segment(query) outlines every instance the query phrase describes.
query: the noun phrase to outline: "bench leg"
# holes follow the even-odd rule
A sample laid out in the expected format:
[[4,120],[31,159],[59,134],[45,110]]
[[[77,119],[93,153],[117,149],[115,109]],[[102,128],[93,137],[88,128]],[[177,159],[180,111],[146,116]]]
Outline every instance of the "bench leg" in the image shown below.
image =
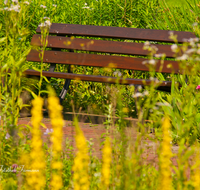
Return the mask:
[[[139,98],[135,98],[135,107],[136,115],[138,115],[137,103],[138,99]],[[139,85],[134,85],[135,89],[134,88],[134,93],[137,93],[138,91],[138,89],[137,89]]]
[[[65,83],[61,92],[59,96],[60,101],[60,105],[61,104],[65,97],[69,88],[69,87],[71,80],[72,79],[67,79],[66,78]],[[70,66],[70,64],[68,68],[68,73],[71,73]]]
[[70,79],[66,79],[64,86],[59,96],[60,102],[61,104],[64,99],[66,95],[69,88],[69,87],[71,80]]

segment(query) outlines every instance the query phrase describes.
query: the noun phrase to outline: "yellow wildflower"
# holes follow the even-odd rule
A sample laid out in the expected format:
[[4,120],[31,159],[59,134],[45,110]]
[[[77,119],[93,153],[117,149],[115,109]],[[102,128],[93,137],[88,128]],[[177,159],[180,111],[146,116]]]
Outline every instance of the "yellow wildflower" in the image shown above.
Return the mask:
[[74,190],[88,190],[89,188],[89,177],[88,172],[89,160],[88,149],[87,145],[86,140],[83,133],[79,127],[78,124],[78,122],[75,118],[75,131],[76,133],[75,138],[77,149],[76,158],[75,156],[74,163],[73,168],[72,168],[74,172],[73,178],[74,182]]
[[102,185],[105,189],[106,188],[109,186],[110,176],[110,166],[112,158],[111,157],[112,151],[110,143],[110,139],[108,137],[105,142],[105,144],[102,150],[103,155],[102,158],[102,179],[101,177]]
[[171,168],[171,160],[170,160],[172,156],[171,146],[170,127],[171,127],[170,122],[168,117],[165,117],[162,125],[163,135],[163,140],[161,144],[161,148],[159,161],[160,169],[160,185],[159,189],[162,190],[171,190],[172,188]]
[[45,169],[44,154],[42,148],[42,143],[40,127],[41,122],[42,118],[42,113],[43,99],[40,97],[38,97],[32,101],[32,103],[33,107],[31,111],[32,115],[31,121],[32,125],[32,129],[31,134],[32,132],[31,147],[31,152],[28,159],[30,163],[31,164],[25,165],[26,169],[31,170],[38,170],[38,172],[27,172],[26,175],[27,180],[27,184],[29,187],[29,189],[32,189],[39,190],[44,188],[46,180],[45,179],[45,172],[44,174]]
[[62,188],[62,170],[63,166],[61,160],[60,162],[61,157],[62,147],[63,133],[63,129],[64,123],[62,113],[62,107],[59,102],[59,100],[58,98],[54,96],[50,96],[48,99],[48,105],[49,113],[53,130],[51,138],[52,144],[52,149],[53,155],[51,167],[52,167],[53,171],[52,170],[51,188],[55,190],[58,190]]
[[200,163],[199,159],[200,157],[200,153],[199,146],[197,146],[198,149],[196,153],[196,157],[194,166],[191,168],[193,168],[192,171],[193,169],[193,174],[191,178],[193,187],[194,187],[194,190],[200,190]]

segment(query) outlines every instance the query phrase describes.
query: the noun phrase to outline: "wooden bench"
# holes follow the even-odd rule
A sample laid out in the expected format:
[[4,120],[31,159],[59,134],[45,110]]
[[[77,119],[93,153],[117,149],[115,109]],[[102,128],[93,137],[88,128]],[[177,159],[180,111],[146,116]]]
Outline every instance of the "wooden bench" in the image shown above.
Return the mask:
[[[88,66],[97,67],[109,67],[109,66],[120,69],[143,71],[149,72],[149,67],[143,63],[147,58],[135,57],[138,56],[147,56],[149,52],[143,49],[144,43],[146,41],[153,41],[154,44],[158,49],[157,53],[165,53],[167,58],[173,58],[174,54],[171,50],[171,45],[167,45],[157,44],[157,42],[169,43],[173,43],[173,39],[169,39],[169,31],[148,29],[128,28],[117,27],[97,26],[80,25],[70,24],[59,24],[55,23],[50,26],[47,48],[50,50],[45,51],[43,62],[46,63],[50,63],[49,71],[43,71],[43,75],[47,77],[52,77],[66,79],[64,86],[60,95],[61,103],[64,98],[70,85],[70,81],[76,79],[87,81],[106,83],[120,83],[126,85],[150,85],[152,81],[148,80],[131,78],[120,78],[95,75],[72,74],[69,66],[68,73],[54,72],[56,64]],[[161,72],[159,69],[161,65],[161,61],[159,60],[156,65],[156,72],[167,73],[180,73],[178,61],[165,60]],[[185,39],[193,38],[197,37],[193,33],[189,32],[174,31],[174,34],[178,36],[178,43],[183,43]],[[40,34],[41,32],[39,26],[36,31],[38,34],[34,34],[30,45],[37,46],[41,46]],[[39,52],[35,50],[32,50],[27,57],[27,61],[36,62],[40,62]],[[171,81],[162,81],[157,89],[170,92],[171,88]],[[34,76],[40,76],[40,72],[33,70],[27,70],[24,74]],[[167,64],[172,64],[174,68],[169,68]],[[132,40],[132,42],[123,42],[126,40]],[[88,37],[93,37],[93,39],[88,39]],[[89,53],[87,52],[99,52],[97,53]],[[69,50],[68,52],[60,50]],[[99,40],[96,38],[102,38]],[[115,39],[120,39],[121,41],[117,40]],[[131,55],[129,56],[123,56],[125,55]]]

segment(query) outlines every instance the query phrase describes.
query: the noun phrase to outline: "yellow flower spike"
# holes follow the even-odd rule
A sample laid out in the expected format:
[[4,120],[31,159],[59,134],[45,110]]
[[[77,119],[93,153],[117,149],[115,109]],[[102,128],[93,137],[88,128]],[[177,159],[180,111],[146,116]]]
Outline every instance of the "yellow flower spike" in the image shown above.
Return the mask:
[[74,123],[75,125],[75,133],[76,131],[75,138],[77,150],[76,156],[74,160],[73,170],[74,172],[73,176],[74,184],[74,190],[80,190],[78,189],[84,190],[88,190],[90,185],[89,178],[88,170],[89,168],[89,160],[88,149],[85,137],[78,124],[78,122],[76,118],[75,119]]
[[199,145],[197,146],[195,147],[197,147],[195,159],[195,163],[193,167],[193,175],[191,177],[192,184],[194,188],[194,190],[200,190],[200,159],[199,161],[200,156],[200,152],[199,147],[200,149]]
[[170,160],[172,156],[171,146],[171,142],[170,131],[171,125],[168,117],[165,117],[162,125],[163,135],[163,140],[161,144],[161,148],[159,160],[160,172],[160,183],[159,190],[172,190],[172,186],[171,167],[171,160]]
[[55,97],[55,93],[50,89],[50,96],[48,99],[48,105],[49,113],[53,130],[51,138],[52,144],[52,149],[53,155],[52,162],[51,166],[53,170],[52,173],[51,183],[50,184],[52,189],[57,190],[61,189],[63,185],[62,184],[62,170],[63,166],[61,160],[60,162],[61,157],[62,147],[63,133],[63,129],[64,123],[62,113],[62,106],[60,105],[59,98]]
[[111,158],[112,152],[112,151],[110,143],[110,139],[108,138],[106,138],[104,146],[102,150],[103,155],[102,156],[102,176],[101,174],[102,178],[101,177],[102,187],[106,189],[107,189],[108,185],[109,187],[110,177],[110,168],[112,157]]
[[26,169],[34,170],[38,170],[38,172],[27,172],[26,174],[27,184],[27,188],[30,189],[39,190],[44,188],[46,183],[45,176],[45,172],[44,174],[46,163],[45,165],[44,157],[44,153],[42,149],[42,141],[41,137],[40,126],[42,118],[42,113],[43,99],[40,97],[35,98],[32,102],[33,107],[31,111],[32,115],[31,121],[32,125],[32,129],[31,134],[32,132],[31,147],[31,151],[30,155],[24,155],[22,159],[21,160],[22,162],[26,162],[25,165]]

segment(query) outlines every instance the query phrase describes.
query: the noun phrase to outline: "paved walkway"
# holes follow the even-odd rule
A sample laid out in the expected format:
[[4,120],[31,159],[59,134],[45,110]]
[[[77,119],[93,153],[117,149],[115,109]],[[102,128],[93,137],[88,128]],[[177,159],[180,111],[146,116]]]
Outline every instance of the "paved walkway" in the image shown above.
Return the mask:
[[[79,122],[79,125],[83,132],[90,145],[93,147],[93,154],[99,157],[101,157],[101,145],[100,145],[106,135],[107,131],[113,140],[114,138],[118,140],[120,139],[120,135],[121,134],[117,133],[116,127],[113,127],[108,130],[106,129],[105,125],[97,123],[97,124],[93,122]],[[75,141],[74,137],[75,133],[73,122],[73,121],[69,120],[65,120],[64,123],[63,131],[64,135],[63,141],[64,145],[66,141],[71,143],[69,144],[74,147],[75,147]],[[145,150],[144,152],[149,155],[147,159],[153,162],[155,156],[156,159],[156,153],[157,149],[160,145],[148,139],[143,139],[142,141],[142,145]],[[135,124],[136,120],[134,118],[133,121],[129,122],[128,126],[126,129],[126,135],[128,139],[128,141],[129,147],[134,145],[137,135]],[[23,125],[27,124],[31,126],[31,120],[30,116],[25,118],[20,118],[18,123]],[[43,118],[42,123],[44,123],[47,128],[49,129],[53,128],[51,126],[50,119],[48,118]],[[42,127],[41,126],[42,136],[44,142],[48,142],[48,138],[50,136],[45,134],[46,129]],[[173,146],[173,152],[177,152],[177,146]]]
[[[86,122],[81,121],[83,122],[79,122],[79,125],[92,148],[91,150],[93,155],[99,157],[97,158],[101,158],[102,154],[101,152],[102,144],[103,141],[107,131],[105,125],[97,123],[99,124]],[[157,143],[149,139],[145,138],[142,141],[142,146],[144,150],[143,157],[146,163],[154,166],[158,169],[158,160],[157,151],[159,147],[160,146],[158,142]],[[66,147],[66,144],[74,147],[75,149],[75,141],[74,137],[75,133],[73,122],[73,121],[69,120],[65,120],[65,123],[63,129],[64,134],[63,143],[63,147]],[[134,125],[136,121],[134,119],[129,122],[129,126],[126,129],[126,134],[128,138],[129,152],[128,152],[131,156],[131,148],[133,148],[137,135],[136,129]],[[116,133],[115,127],[114,127],[110,129],[109,128],[109,133],[112,139],[114,139],[114,138],[119,141],[120,137],[120,133]],[[31,120],[30,116],[25,118],[20,118],[19,120],[19,124],[23,124],[21,125],[27,124],[31,125]],[[49,135],[44,134],[46,130],[45,128],[41,127],[43,141],[49,144]],[[42,122],[45,124],[48,129],[51,129],[51,125],[50,120],[49,118],[44,118]],[[178,146],[174,146],[173,145],[172,150],[173,154],[178,152]],[[172,159],[173,165],[177,166],[177,159],[178,158],[174,157]],[[187,175],[189,176],[189,171],[188,169]],[[149,136],[153,136],[153,134]],[[81,120],[80,118],[79,121]]]

